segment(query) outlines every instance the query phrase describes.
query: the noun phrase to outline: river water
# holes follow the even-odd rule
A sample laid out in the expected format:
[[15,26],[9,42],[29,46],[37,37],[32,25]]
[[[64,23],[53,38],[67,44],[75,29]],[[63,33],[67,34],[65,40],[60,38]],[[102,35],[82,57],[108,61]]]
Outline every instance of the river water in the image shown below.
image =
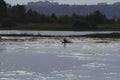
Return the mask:
[[56,35],[59,36],[63,36],[76,35],[80,35],[93,34],[99,34],[108,33],[106,34],[113,33],[120,33],[120,31],[32,31],[18,30],[0,30],[0,34],[25,34],[38,35],[52,35],[50,36],[54,35],[52,36]]
[[70,38],[68,39],[74,43],[67,44],[64,46],[65,45],[60,42],[64,39],[56,37],[52,38],[45,38],[41,37],[43,38],[36,38],[31,40],[29,39],[25,39],[24,41],[18,40],[1,40],[0,43],[0,80],[119,80],[120,78],[120,39],[111,39],[107,38],[107,39],[87,38]]

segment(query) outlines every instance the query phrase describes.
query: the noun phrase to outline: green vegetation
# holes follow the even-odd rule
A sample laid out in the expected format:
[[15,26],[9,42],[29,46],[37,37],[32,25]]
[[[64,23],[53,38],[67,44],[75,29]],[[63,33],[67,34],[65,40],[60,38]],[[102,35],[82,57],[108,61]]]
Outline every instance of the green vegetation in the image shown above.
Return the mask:
[[4,19],[7,15],[7,6],[4,0],[0,0],[0,21]]
[[116,19],[108,19],[105,15],[98,11],[94,11],[96,12],[90,14],[86,16],[82,16],[80,15],[74,14],[70,16],[66,15],[62,16],[57,16],[53,13],[54,14],[48,15],[40,14],[30,9],[28,10],[26,10],[24,5],[8,6],[7,5],[4,0],[0,0],[0,29],[19,30],[81,30],[79,31],[86,30],[116,30],[120,30],[120,18]]
[[12,27],[16,26],[16,24],[10,19],[6,19],[8,18],[5,19],[1,22],[2,26],[0,27],[3,27],[7,29],[11,28]]
[[18,30],[72,30],[73,29],[71,25],[67,25],[55,24],[21,24],[11,29]]
[[119,31],[120,29],[120,24],[99,24],[98,26],[97,24],[97,28],[100,30],[106,30],[110,31],[114,30],[115,31]]
[[[6,27],[2,27],[2,25],[0,25],[0,30],[47,30],[62,31],[81,31],[85,29],[83,28],[74,28],[72,25],[68,24],[17,24],[12,22],[11,24],[11,22],[9,23],[13,26],[10,27],[10,25]],[[98,24],[94,29],[88,28],[87,27],[86,31],[97,31],[95,30],[100,31],[119,31],[120,29],[120,24]]]

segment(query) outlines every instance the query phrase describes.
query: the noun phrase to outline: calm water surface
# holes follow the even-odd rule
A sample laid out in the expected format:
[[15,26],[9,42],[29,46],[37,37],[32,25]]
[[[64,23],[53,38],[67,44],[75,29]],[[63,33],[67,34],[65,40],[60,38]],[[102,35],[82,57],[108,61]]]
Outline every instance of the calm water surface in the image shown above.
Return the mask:
[[64,39],[60,38],[36,38],[38,39],[31,40],[27,40],[23,41],[17,40],[16,41],[10,40],[0,41],[0,80],[119,80],[120,78],[120,40],[118,39],[101,39],[83,38],[79,38],[69,39],[74,43],[68,44],[67,44],[65,48],[64,45],[60,42]]

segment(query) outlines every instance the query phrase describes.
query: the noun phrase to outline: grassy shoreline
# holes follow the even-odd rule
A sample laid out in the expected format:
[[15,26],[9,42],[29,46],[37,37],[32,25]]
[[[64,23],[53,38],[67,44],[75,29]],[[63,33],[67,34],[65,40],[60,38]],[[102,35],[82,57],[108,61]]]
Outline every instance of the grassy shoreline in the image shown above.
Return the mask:
[[0,30],[39,30],[50,31],[48,30],[57,31],[120,31],[120,24],[98,24],[96,27],[96,29],[89,29],[75,28],[71,25],[69,24],[18,24],[17,26],[8,28],[4,28],[0,26]]
[[[120,31],[120,24],[101,24],[97,25],[97,29],[93,29],[95,30],[91,29],[92,30],[87,29],[86,30],[80,29],[76,29],[71,26],[73,25],[63,24],[19,24],[18,26],[9,28],[2,28],[0,25],[0,30],[23,30],[30,31],[28,30],[35,31],[37,30],[38,32],[39,30],[44,31]],[[46,35],[36,34],[38,35],[30,34],[0,34],[0,37],[5,36],[10,37],[14,36],[12,37],[82,37],[97,38],[120,38],[120,33],[113,33],[109,34],[95,34],[81,35],[70,35],[66,36],[58,35]]]

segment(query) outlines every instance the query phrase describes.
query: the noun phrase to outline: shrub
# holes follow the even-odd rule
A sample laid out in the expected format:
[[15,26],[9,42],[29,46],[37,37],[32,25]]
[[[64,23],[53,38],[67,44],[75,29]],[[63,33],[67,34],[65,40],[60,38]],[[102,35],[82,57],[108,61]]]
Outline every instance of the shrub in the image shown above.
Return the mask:
[[15,26],[17,26],[17,24],[10,19],[6,18],[8,19],[5,19],[3,20],[1,25],[2,25],[3,28],[11,28]]
[[85,21],[81,21],[83,20],[79,21],[75,21],[73,24],[73,27],[76,28],[82,29],[86,29],[90,28],[88,23]]

